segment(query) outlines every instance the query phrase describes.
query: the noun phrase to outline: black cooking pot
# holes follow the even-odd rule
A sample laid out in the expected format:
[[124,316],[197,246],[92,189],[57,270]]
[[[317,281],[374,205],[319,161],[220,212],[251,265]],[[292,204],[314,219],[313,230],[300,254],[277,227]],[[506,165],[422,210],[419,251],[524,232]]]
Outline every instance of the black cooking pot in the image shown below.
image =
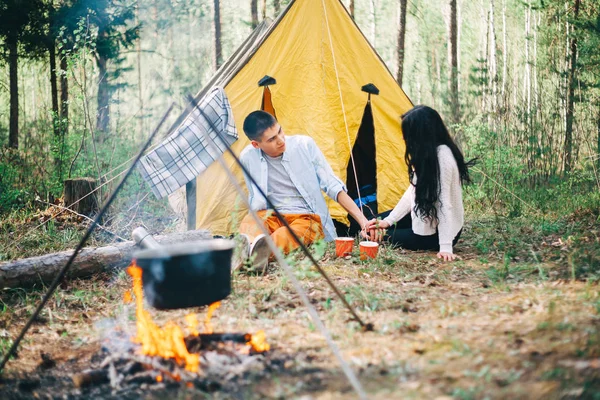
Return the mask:
[[231,260],[235,241],[222,239],[209,239],[204,240],[145,249],[139,251],[134,254],[137,264],[143,270],[142,279],[144,294],[149,304],[158,309],[176,309],[208,305],[227,297],[231,291]]

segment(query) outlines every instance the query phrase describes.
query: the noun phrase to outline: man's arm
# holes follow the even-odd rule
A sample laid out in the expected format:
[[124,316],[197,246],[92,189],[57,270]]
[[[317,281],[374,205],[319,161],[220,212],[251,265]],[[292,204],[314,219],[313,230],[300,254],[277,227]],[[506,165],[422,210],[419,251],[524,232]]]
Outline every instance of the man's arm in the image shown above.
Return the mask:
[[367,234],[364,230],[368,220],[363,214],[358,207],[346,192],[346,188],[342,181],[334,174],[331,167],[314,141],[310,139],[309,143],[309,148],[312,154],[313,162],[321,188],[328,196],[336,201],[360,224],[363,235],[368,238]]
[[368,221],[367,219],[363,214],[355,203],[345,191],[339,191],[336,201],[358,222],[362,230],[364,230],[366,225]]
[[[254,196],[254,193],[253,186],[249,177],[244,173],[243,174],[243,175],[248,193],[248,199],[250,204],[252,204]],[[245,168],[245,169],[249,171],[250,170],[250,166],[248,162],[249,154],[249,150],[250,149],[246,148],[242,150],[242,151],[239,158],[241,163]]]
[[327,196],[336,201],[339,193],[347,190],[344,184],[333,172],[332,168],[325,158],[325,157],[312,138],[306,136],[307,140],[306,145],[308,149],[308,153],[316,173],[319,183],[320,188]]

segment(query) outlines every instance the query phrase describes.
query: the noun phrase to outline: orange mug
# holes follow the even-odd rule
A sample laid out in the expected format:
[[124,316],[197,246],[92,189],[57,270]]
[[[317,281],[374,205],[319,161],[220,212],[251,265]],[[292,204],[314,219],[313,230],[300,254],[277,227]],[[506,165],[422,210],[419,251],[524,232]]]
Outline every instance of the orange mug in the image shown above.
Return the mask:
[[365,260],[369,258],[376,258],[379,244],[377,242],[369,241],[361,241],[360,244],[360,258],[361,260]]
[[353,249],[354,239],[355,238],[349,237],[339,237],[335,239],[336,249],[336,256],[339,257],[344,257],[348,255],[351,255]]

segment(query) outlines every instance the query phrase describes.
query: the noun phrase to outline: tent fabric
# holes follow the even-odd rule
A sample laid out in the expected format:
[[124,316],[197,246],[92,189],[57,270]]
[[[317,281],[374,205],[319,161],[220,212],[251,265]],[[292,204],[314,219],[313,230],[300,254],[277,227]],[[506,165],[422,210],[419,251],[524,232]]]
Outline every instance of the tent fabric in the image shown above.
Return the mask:
[[[234,123],[230,104],[222,88],[216,87],[201,100],[196,108],[185,119],[173,134],[168,137],[153,150],[140,159],[138,167],[143,179],[147,182],[157,198],[162,198],[172,193],[198,176],[227,149],[221,140],[216,140],[218,133],[212,130],[211,123],[218,129],[228,143],[230,145],[238,139],[237,129]],[[205,137],[206,132],[215,143],[218,148],[218,153],[208,144]],[[198,107],[202,110],[204,115],[199,112]]]
[[[392,209],[408,185],[408,176],[403,158],[404,152],[399,116],[413,106],[383,62],[361,32],[339,0],[296,0],[291,2],[275,22],[267,28],[262,25],[223,66],[209,83],[222,85],[231,103],[236,126],[241,130],[245,118],[250,112],[262,108],[263,88],[258,86],[258,81],[267,74],[276,79],[277,84],[269,86],[273,106],[286,135],[305,134],[313,138],[340,179],[346,181],[349,158],[362,118],[366,95],[360,87],[371,82],[380,89],[380,94],[372,99],[372,109],[375,132],[377,175],[377,197],[380,210]],[[247,210],[219,164],[215,163],[196,179],[195,227],[211,230],[214,234],[226,234],[234,232]],[[346,211],[328,198],[329,211],[334,219],[347,222]],[[223,157],[239,182],[243,182],[243,174],[228,154]],[[231,148],[238,155],[249,142],[242,134]]]

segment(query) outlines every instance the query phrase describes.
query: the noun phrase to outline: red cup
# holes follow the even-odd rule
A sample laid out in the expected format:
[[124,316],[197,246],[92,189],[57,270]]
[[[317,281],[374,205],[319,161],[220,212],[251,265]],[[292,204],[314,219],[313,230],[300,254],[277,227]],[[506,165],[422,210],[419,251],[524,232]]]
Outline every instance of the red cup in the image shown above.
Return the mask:
[[339,237],[335,239],[336,249],[336,253],[337,257],[344,257],[348,255],[351,255],[353,249],[354,239],[355,238],[349,237]]
[[379,244],[377,242],[369,241],[361,241],[360,244],[360,258],[361,260],[365,260],[369,258],[376,258]]

